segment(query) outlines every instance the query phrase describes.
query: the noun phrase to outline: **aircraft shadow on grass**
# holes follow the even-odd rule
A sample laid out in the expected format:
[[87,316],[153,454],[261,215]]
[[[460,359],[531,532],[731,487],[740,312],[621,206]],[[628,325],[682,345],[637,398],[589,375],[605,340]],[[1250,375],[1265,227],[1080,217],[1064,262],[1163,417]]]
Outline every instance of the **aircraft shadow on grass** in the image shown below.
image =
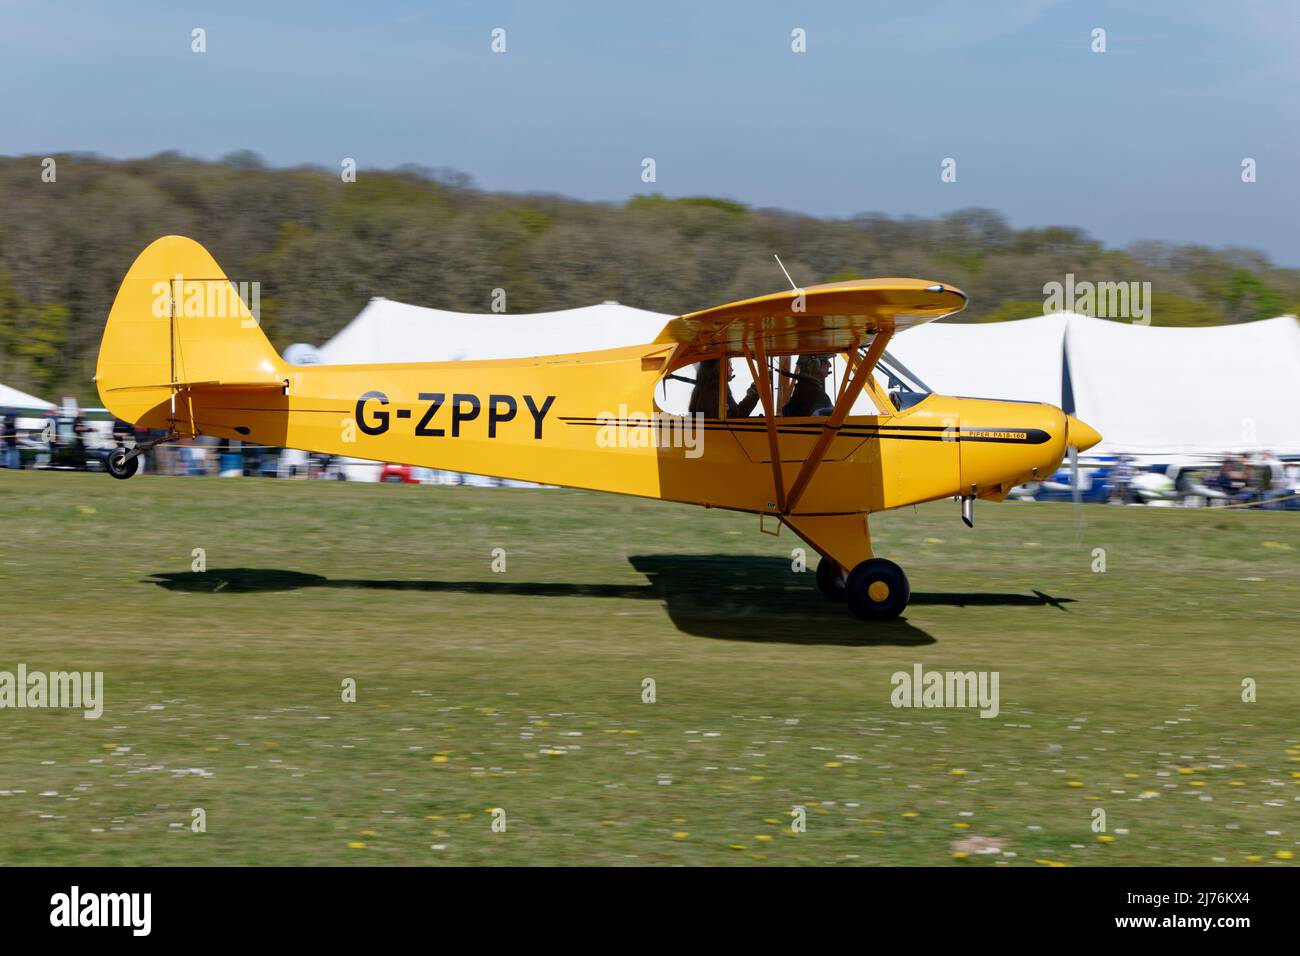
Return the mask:
[[[647,599],[662,602],[673,624],[683,633],[710,638],[764,643],[915,646],[935,643],[934,638],[902,617],[887,623],[866,623],[852,617],[843,604],[827,602],[817,593],[812,573],[793,574],[789,562],[779,558],[709,554],[705,555],[636,555],[628,559],[649,581],[644,584],[596,584],[514,581],[505,578],[474,581],[332,579],[312,573],[275,569],[231,568],[192,572],[159,572],[144,581],[179,592],[237,594],[319,588],[364,589],[501,596]],[[1063,608],[1074,599],[1051,597],[1035,590],[1033,594],[913,592],[910,605],[983,606],[1034,606]]]

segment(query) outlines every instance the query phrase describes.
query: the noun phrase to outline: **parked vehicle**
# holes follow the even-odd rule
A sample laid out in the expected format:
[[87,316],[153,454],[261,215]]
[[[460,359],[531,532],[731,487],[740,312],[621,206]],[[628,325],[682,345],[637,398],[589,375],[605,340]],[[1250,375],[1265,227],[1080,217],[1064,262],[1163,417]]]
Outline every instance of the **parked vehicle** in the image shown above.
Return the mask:
[[380,471],[380,482],[394,483],[421,484],[420,480],[416,474],[417,469],[409,465],[386,463]]
[[[1042,481],[1028,483],[1015,488],[1010,496],[1023,500],[1050,501],[1072,501],[1074,497],[1070,468],[1068,464]],[[1079,463],[1079,500],[1085,503],[1105,503],[1110,499],[1113,489],[1111,480],[1112,464],[1108,460],[1100,463]]]
[[94,447],[93,430],[81,415],[60,414],[48,416],[39,437],[45,453],[38,452],[35,464],[35,468],[69,470],[105,470],[105,451]]

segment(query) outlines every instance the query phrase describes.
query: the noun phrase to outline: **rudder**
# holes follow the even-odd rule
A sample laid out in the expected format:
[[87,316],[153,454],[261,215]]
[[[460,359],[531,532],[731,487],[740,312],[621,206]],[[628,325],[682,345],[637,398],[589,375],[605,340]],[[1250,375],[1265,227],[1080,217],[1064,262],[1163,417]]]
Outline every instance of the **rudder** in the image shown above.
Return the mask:
[[97,363],[96,383],[105,408],[125,421],[192,434],[194,429],[187,426],[183,395],[195,387],[275,387],[285,384],[285,366],[232,283],[204,247],[187,237],[167,236],[152,242],[137,258],[125,276],[108,317]]

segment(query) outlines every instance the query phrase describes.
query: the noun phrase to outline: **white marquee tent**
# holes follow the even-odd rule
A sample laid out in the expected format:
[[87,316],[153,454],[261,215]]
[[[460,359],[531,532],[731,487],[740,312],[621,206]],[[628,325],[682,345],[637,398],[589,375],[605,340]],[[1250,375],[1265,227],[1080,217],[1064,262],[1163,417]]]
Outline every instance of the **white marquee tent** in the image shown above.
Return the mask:
[[[1127,453],[1145,456],[1173,456],[1271,450],[1279,454],[1300,454],[1300,322],[1293,316],[1230,326],[1180,329],[1141,326],[1060,312],[1018,321],[980,324],[931,323],[897,336],[888,350],[936,392],[959,396],[1040,401],[1062,406],[1072,398],[1075,414],[1098,429],[1105,439],[1092,454]],[[522,357],[609,348],[652,341],[671,317],[610,302],[566,311],[520,315],[464,314],[424,308],[376,298],[346,327],[318,350],[322,364],[467,360]],[[657,395],[662,408],[684,412],[690,386],[672,382]],[[743,362],[734,363],[733,393],[739,398],[751,382]],[[854,412],[869,413],[870,401],[862,396]]]
[[1077,414],[1106,438],[1098,450],[1161,456],[1270,450],[1278,454],[1300,454],[1300,321],[1290,315],[1277,318],[1234,325],[1188,329],[1138,326],[1085,317],[1073,317],[1066,329],[1065,346]]
[[558,312],[522,314],[464,314],[415,306],[374,297],[354,320],[318,350],[321,364],[351,364],[397,362],[422,362],[513,358],[620,347],[654,340],[670,317],[613,302]]
[[52,403],[0,383],[0,411],[10,408],[21,410],[46,410],[55,407]]
[[921,378],[934,391],[953,396],[1044,402],[1060,406],[1062,398],[1062,349],[1068,323],[1077,317],[1056,314],[1028,319],[995,323],[928,323],[894,338],[887,350]]
[[[480,360],[498,358],[523,358],[540,355],[610,348],[652,341],[670,317],[613,302],[558,312],[521,314],[465,314],[416,306],[376,297],[342,330],[317,350],[303,349],[302,354],[311,356],[312,364],[354,364]],[[353,458],[345,466],[345,472],[351,480],[377,480],[378,467]],[[464,476],[469,484],[500,484],[496,479]],[[434,472],[434,480],[450,480],[446,473]]]

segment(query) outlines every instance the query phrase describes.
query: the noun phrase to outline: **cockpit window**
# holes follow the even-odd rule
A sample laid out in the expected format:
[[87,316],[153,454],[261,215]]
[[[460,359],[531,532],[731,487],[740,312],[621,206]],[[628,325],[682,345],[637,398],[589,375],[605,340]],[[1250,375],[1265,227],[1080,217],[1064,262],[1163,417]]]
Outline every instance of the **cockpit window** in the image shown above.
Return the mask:
[[886,350],[878,362],[874,371],[877,378],[887,393],[891,402],[898,411],[903,411],[916,405],[930,395],[932,390],[909,369],[895,358]]
[[[674,415],[701,413],[708,418],[744,418],[764,415],[763,407],[745,356],[733,354],[683,365],[663,377],[656,389],[655,404],[658,411]],[[845,383],[845,360],[842,354],[812,353],[768,357],[767,370],[776,417],[828,417]],[[851,415],[876,415],[905,411],[923,401],[933,391],[913,372],[886,350],[873,371],[877,387],[866,389],[854,403]],[[719,380],[724,370],[726,375],[726,394]]]

